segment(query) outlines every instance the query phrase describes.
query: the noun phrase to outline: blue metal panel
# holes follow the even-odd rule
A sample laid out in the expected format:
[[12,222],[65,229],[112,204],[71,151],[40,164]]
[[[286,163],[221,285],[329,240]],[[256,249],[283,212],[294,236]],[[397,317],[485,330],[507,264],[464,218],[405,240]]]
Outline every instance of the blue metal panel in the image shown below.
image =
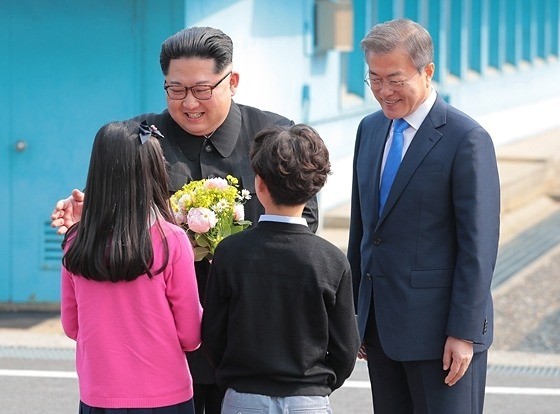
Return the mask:
[[447,38],[449,34],[447,15],[449,0],[429,0],[428,29],[434,41],[434,61],[436,69],[434,76],[434,81],[438,82],[442,87],[445,83],[446,75],[448,71],[447,60],[447,48],[448,43]]
[[420,11],[421,13],[420,7],[422,2],[417,0],[405,0],[404,5],[403,16],[422,24],[420,20]]
[[537,40],[536,29],[536,2],[532,0],[523,0],[522,5],[521,21],[522,23],[522,58],[528,62],[532,62],[536,56],[536,44]]
[[489,17],[488,21],[489,26],[488,31],[489,35],[488,52],[488,65],[496,68],[501,69],[506,59],[505,53],[507,49],[506,38],[506,28],[507,24],[506,19],[506,9],[505,4],[506,0],[495,0],[490,1],[489,10]]
[[506,61],[511,64],[516,65],[521,60],[523,44],[522,37],[521,9],[522,3],[521,5],[522,0],[513,0],[506,2]]
[[536,52],[537,56],[544,59],[549,55],[550,51],[550,22],[549,18],[550,8],[550,0],[538,0],[536,21],[537,19],[537,50]]
[[[10,244],[10,238],[12,222],[11,217],[11,196],[9,181],[11,174],[11,153],[14,143],[12,139],[12,127],[8,121],[11,116],[12,107],[9,99],[12,93],[12,66],[8,58],[0,58],[0,126],[0,162],[0,218],[0,250],[2,254],[2,266],[0,266],[0,301],[7,301],[11,288],[11,275]],[[1,1],[0,6],[0,14],[3,18],[0,27],[0,56],[7,57],[11,50],[12,40],[11,36],[12,26],[11,20],[4,17],[12,15],[12,2]]]
[[560,32],[559,28],[560,22],[560,5],[558,0],[551,0],[550,10],[549,17],[550,15],[551,33],[551,40],[550,51],[551,55],[558,57],[560,54],[559,46],[560,40]]
[[450,29],[449,27],[450,39],[448,52],[449,54],[449,72],[454,75],[460,78],[464,78],[466,74],[468,50],[468,40],[467,36],[468,30],[468,20],[469,14],[467,8],[467,0],[453,0],[450,4]]
[[430,0],[418,0],[418,4],[417,8],[418,12],[417,22],[427,28],[429,25],[429,4]]
[[482,0],[471,0],[470,19],[470,30],[469,53],[468,58],[469,64],[469,68],[477,72],[481,73],[483,70],[482,56],[484,55],[486,44],[486,38],[483,42],[483,29],[487,28],[485,20],[487,16],[483,13]]
[[391,0],[377,1],[373,0],[373,14],[374,24],[380,22],[391,20],[395,17],[394,14],[394,9],[393,11],[395,0]]
[[353,42],[354,46],[352,51],[348,53],[348,68],[346,81],[348,86],[348,91],[364,98],[366,91],[363,80],[365,72],[364,56],[359,43],[368,31],[371,24],[371,19],[366,11],[367,7],[366,2],[369,0],[353,0],[354,23],[353,32]]
[[165,93],[163,89],[163,78],[159,62],[159,54],[162,42],[170,35],[184,28],[185,10],[184,4],[186,0],[166,0],[164,4],[158,0],[133,0],[132,21],[132,31],[131,35],[134,40],[135,53],[137,62],[136,69],[134,76],[137,76],[137,84],[141,86],[135,91],[136,95],[133,111],[126,117],[147,112],[159,112],[166,107]]
[[[7,232],[0,232],[0,245],[8,247],[9,262],[0,268],[1,301],[20,303],[58,302],[59,298],[60,239],[50,227],[49,216],[56,200],[67,195],[73,187],[84,187],[92,140],[101,125],[112,120],[129,118],[140,109],[159,111],[164,107],[165,99],[161,86],[162,78],[158,68],[159,44],[170,32],[169,11],[155,0],[130,0],[115,2],[110,0],[86,1],[63,0],[38,2],[31,0],[6,0],[2,3],[3,30],[11,42],[0,68],[0,78],[8,77],[11,88],[2,83],[1,100],[9,104],[8,115],[2,114],[9,133],[7,138],[8,146],[8,170],[9,215],[6,221],[12,223]],[[21,139],[27,146],[18,152],[13,144]],[[144,67],[151,58],[150,67]]]

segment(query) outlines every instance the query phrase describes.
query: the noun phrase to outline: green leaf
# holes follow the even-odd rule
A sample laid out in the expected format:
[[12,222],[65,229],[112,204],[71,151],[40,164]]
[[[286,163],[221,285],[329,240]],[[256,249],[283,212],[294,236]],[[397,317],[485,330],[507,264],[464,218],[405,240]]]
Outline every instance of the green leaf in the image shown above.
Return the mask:
[[232,228],[228,226],[226,226],[223,228],[222,237],[224,238],[230,236],[232,233]]
[[239,233],[245,229],[245,227],[243,226],[232,226],[231,230],[231,234],[234,234]]
[[195,261],[200,261],[204,259],[205,257],[209,255],[210,251],[205,247],[195,247],[194,249],[195,257]]
[[205,235],[196,233],[195,236],[196,243],[198,246],[205,247],[210,247],[210,244],[208,239]]

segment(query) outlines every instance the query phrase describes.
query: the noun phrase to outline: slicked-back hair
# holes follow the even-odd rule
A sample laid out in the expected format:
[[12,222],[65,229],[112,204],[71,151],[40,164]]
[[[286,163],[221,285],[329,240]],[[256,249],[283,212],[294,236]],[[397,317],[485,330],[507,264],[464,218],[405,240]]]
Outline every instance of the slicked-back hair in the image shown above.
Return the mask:
[[86,189],[81,220],[69,229],[63,243],[64,247],[69,240],[73,240],[63,258],[63,264],[72,273],[92,280],[117,282],[133,280],[145,273],[150,277],[161,272],[167,264],[168,256],[168,246],[164,238],[165,259],[160,269],[152,269],[153,253],[149,227],[154,220],[163,236],[160,219],[175,222],[169,202],[168,179],[163,153],[157,138],[152,136],[142,145],[139,136],[139,123],[131,121],[108,123],[101,128],[96,135],[93,145],[86,184]]
[[220,30],[210,27],[191,27],[180,31],[165,40],[162,45],[160,55],[160,64],[163,75],[167,75],[169,69],[170,61],[174,59],[189,58],[212,59],[215,64],[214,71],[216,74],[220,73],[232,63],[233,51],[233,44],[231,38]]
[[387,22],[376,24],[363,39],[361,42],[361,47],[366,57],[370,54],[378,54],[383,55],[391,52],[401,46],[410,56],[416,68],[419,72],[427,65],[433,62],[434,56],[434,48],[432,39],[428,31],[421,25],[409,19],[396,19]]
[[319,192],[324,185],[331,170],[328,150],[317,132],[310,126],[303,124],[299,124],[289,127],[274,126],[263,130],[256,135],[253,144],[250,155],[252,168],[264,181],[270,193],[273,202],[278,205],[294,206],[304,204]]

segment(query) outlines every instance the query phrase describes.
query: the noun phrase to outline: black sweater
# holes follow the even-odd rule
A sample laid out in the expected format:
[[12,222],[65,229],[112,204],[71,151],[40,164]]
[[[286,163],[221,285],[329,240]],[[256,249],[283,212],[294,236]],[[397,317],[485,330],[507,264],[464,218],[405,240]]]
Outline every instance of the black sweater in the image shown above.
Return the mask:
[[343,253],[334,245],[314,234],[306,226],[274,222],[259,222],[256,227],[231,236],[222,241],[216,250],[210,273],[206,294],[202,328],[203,346],[216,368],[216,383],[223,388],[232,388],[239,392],[260,394],[280,397],[298,395],[328,395],[342,384],[352,372],[360,343],[354,312],[349,264]]

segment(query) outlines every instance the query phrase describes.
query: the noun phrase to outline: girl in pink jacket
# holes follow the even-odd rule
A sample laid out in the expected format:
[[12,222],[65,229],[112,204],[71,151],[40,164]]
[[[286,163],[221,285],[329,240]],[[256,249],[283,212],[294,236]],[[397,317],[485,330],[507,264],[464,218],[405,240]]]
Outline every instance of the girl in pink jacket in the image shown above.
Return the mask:
[[201,341],[200,329],[202,312],[197,289],[192,246],[183,230],[175,225],[168,199],[167,176],[163,155],[158,139],[164,139],[154,126],[128,121],[109,123],[100,129],[94,140],[87,180],[87,195],[83,203],[82,220],[69,229],[63,243],[64,252],[61,280],[61,321],[65,333],[76,342],[76,366],[79,380],[80,400],[80,413],[97,414],[121,412],[117,409],[128,409],[127,413],[146,412],[157,414],[194,414],[192,381],[184,352],[197,349]]

